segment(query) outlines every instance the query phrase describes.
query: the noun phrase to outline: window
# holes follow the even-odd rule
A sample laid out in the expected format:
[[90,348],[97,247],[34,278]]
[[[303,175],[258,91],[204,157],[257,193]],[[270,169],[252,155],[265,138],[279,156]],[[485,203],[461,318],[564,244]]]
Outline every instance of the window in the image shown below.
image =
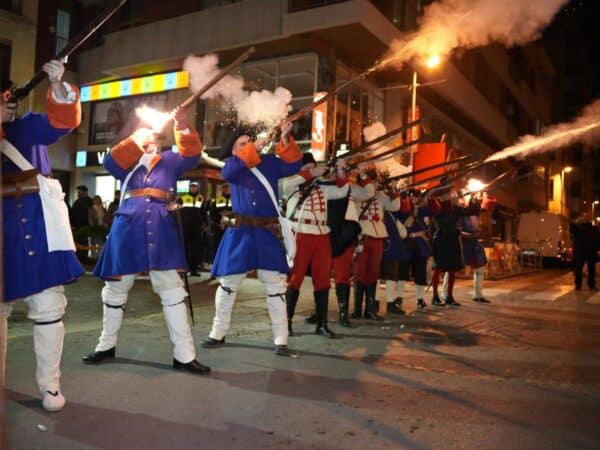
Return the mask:
[[[289,90],[293,96],[290,105],[293,113],[312,103],[315,90],[315,74],[317,67],[317,60],[316,55],[308,54],[243,64],[236,74],[244,78],[244,89],[253,91],[265,89],[271,91],[280,86]],[[237,112],[231,107],[227,107],[219,97],[205,101],[200,101],[197,108],[197,122],[199,130],[203,130],[204,142],[207,148],[213,148],[220,147],[229,134],[229,130],[237,124]],[[311,142],[312,114],[309,113],[294,122],[293,134],[297,141],[303,148]]]
[[60,52],[68,43],[69,36],[70,22],[70,14],[67,12],[59,9],[57,12],[56,35],[56,53]]

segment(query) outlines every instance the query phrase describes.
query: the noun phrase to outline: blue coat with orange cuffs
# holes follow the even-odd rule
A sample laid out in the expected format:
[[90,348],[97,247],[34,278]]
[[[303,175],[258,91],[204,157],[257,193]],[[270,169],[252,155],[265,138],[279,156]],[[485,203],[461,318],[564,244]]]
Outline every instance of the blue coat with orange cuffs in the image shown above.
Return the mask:
[[[278,191],[278,179],[293,175],[300,170],[302,153],[291,136],[288,145],[278,144],[276,151],[277,155],[259,155],[253,143],[249,142],[241,151],[227,159],[221,173],[222,177],[231,184],[232,211],[245,216],[264,217],[277,217],[277,212],[268,193],[260,182],[249,169],[255,166],[267,178],[276,195]],[[238,228],[227,228],[219,246],[212,269],[213,276],[222,276],[243,273],[257,269],[269,270],[285,273],[289,271],[282,243],[269,231],[265,228],[242,225]]]
[[[3,199],[3,257],[4,301],[11,301],[40,292],[48,288],[73,282],[85,272],[72,251],[61,251],[49,252],[40,197],[36,194],[23,195],[18,201],[15,197],[7,197]],[[4,137],[43,175],[51,176],[51,169],[47,146],[52,144],[78,126],[81,120],[81,109],[79,101],[79,93],[76,87],[70,86],[77,99],[70,103],[57,103],[48,91],[45,114],[29,113],[11,122],[3,124]],[[2,160],[2,172],[4,176],[21,171],[3,155]]]
[[177,179],[186,171],[195,167],[202,151],[202,145],[196,131],[192,130],[187,134],[175,130],[175,139],[179,150],[178,154],[168,151],[155,156],[148,170],[144,165],[134,169],[143,152],[130,137],[113,147],[104,161],[104,167],[116,178],[123,182],[131,170],[135,170],[128,182],[127,191],[123,193],[125,199],[115,213],[113,224],[94,271],[95,275],[106,280],[117,279],[122,275],[148,272],[152,270],[174,270],[187,271],[186,259],[176,222],[167,208],[167,201],[151,197],[135,197],[125,198],[128,192],[137,189],[152,188],[167,192],[175,192]]

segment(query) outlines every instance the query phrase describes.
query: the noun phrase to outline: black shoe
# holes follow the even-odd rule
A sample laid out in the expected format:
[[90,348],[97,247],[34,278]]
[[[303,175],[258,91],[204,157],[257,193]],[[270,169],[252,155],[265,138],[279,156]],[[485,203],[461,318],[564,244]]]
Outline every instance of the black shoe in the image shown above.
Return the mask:
[[82,358],[83,362],[87,364],[97,364],[101,363],[105,359],[115,359],[115,353],[116,347],[112,348],[104,351],[96,351]]
[[225,338],[224,336],[221,340],[217,340],[210,337],[209,337],[201,342],[201,347],[206,348],[214,348],[219,347],[225,344]]
[[425,301],[422,299],[418,299],[417,302],[417,309],[421,311],[423,311],[425,309],[426,305]]
[[279,356],[291,357],[297,355],[297,354],[289,349],[287,345],[276,345],[275,348],[275,354]]
[[352,326],[349,320],[349,311],[348,313],[349,306],[350,284],[336,284],[336,295],[338,300],[339,310],[339,315],[338,322],[340,326],[348,328]]
[[583,288],[580,286],[576,286],[575,289],[577,291],[579,291]]
[[438,295],[434,295],[431,302],[432,306],[441,307],[445,306],[445,304],[441,301],[439,296]]
[[445,304],[447,306],[452,307],[456,307],[460,306],[460,303],[456,302],[452,296],[450,296],[446,299]]
[[399,315],[405,315],[405,313],[401,307],[402,303],[402,302],[401,298],[399,304],[397,298],[394,302],[390,302],[386,304],[386,313],[389,313]]
[[480,298],[474,298],[473,301],[479,303],[491,303],[490,301],[482,297],[478,297]]
[[366,307],[364,315],[364,319],[371,320],[383,320],[377,313],[379,310],[379,304],[376,298],[376,291],[377,283],[371,283],[365,287]]
[[310,316],[306,317],[305,319],[305,323],[310,324],[316,324],[317,322],[317,316],[315,311],[313,311]]
[[294,334],[292,326],[292,320],[288,320],[288,335],[290,336],[294,336]]
[[336,338],[336,337],[335,333],[331,331],[328,327],[327,321],[323,323],[319,323],[316,328],[315,334],[324,336],[331,339],[332,338]]
[[203,365],[196,360],[195,359],[188,363],[183,363],[177,360],[178,359],[173,359],[173,365],[174,369],[179,370],[184,370],[191,373],[198,375],[208,375],[211,371],[210,367]]

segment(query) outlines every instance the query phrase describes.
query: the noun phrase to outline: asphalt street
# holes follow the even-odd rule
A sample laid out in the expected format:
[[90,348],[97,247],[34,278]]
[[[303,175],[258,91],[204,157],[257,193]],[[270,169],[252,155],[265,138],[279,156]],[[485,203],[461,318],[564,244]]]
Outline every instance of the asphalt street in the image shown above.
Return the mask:
[[[256,279],[246,279],[239,293],[226,346],[220,349],[202,350],[199,342],[207,336],[214,312],[213,297],[217,282],[194,277],[191,286],[196,322],[193,332],[200,362],[212,366],[212,375],[203,378],[173,371],[172,352],[159,301],[147,280],[137,280],[129,300],[114,362],[93,366],[84,365],[80,358],[94,349],[101,327],[100,281],[89,276],[66,288],[69,304],[65,319],[66,333],[62,367],[62,386],[68,405],[59,413],[43,412],[35,389],[32,329],[23,304],[18,304],[9,322],[6,400],[7,448],[16,449],[452,449],[600,449],[600,294],[585,290],[574,292],[570,272],[553,270],[486,283],[485,295],[493,302],[485,306],[471,301],[469,281],[460,279],[455,297],[463,305],[459,308],[429,308],[424,312],[415,312],[414,288],[409,284],[405,303],[408,315],[388,317],[383,322],[355,321],[353,329],[341,329],[335,322],[337,307],[332,289],[330,297],[330,327],[340,335],[333,341],[314,335],[314,326],[303,323],[313,306],[310,280],[305,281],[295,323],[296,337],[290,338],[290,346],[299,352],[297,359],[275,356],[262,285]],[[386,290],[378,289],[382,301]]]

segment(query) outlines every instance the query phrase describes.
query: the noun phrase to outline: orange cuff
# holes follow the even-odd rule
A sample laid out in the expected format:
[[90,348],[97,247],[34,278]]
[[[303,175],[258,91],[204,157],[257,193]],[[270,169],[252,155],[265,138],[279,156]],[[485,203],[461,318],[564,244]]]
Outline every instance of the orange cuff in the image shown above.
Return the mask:
[[252,142],[248,142],[240,149],[236,151],[235,155],[239,158],[245,163],[248,168],[252,168],[260,164],[261,160],[257,150],[255,146]]
[[285,147],[282,142],[279,142],[276,148],[276,153],[284,162],[289,163],[293,163],[298,161],[302,159],[302,153],[300,149],[292,136],[289,136],[289,144]]
[[52,127],[59,129],[69,129],[76,128],[81,122],[81,105],[79,100],[80,96],[78,88],[73,85],[69,85],[76,95],[76,100],[72,103],[57,103],[52,96],[51,88],[48,88],[46,106],[46,113]]
[[110,155],[115,162],[121,169],[126,170],[130,168],[136,164],[142,155],[143,153],[134,140],[129,137],[125,139],[113,147],[110,151]]
[[175,128],[174,127],[174,131],[175,141],[177,146],[179,150],[179,154],[185,157],[190,157],[197,156],[201,154],[203,149],[203,145],[200,140],[199,136],[196,130],[189,128],[190,133],[186,134],[182,133]]

